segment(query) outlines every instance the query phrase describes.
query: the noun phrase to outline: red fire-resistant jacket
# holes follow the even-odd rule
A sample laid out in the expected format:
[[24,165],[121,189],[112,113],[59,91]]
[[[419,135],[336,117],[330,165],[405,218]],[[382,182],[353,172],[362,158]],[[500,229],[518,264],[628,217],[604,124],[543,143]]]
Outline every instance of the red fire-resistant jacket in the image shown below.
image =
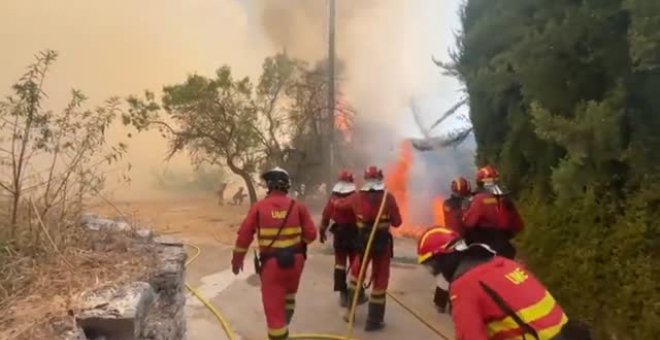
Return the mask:
[[[383,191],[359,191],[345,198],[335,200],[333,204],[335,209],[351,209],[357,218],[357,223],[359,228],[366,227],[371,227],[375,220],[379,210],[381,201],[383,197]],[[392,194],[388,192],[383,212],[378,222],[378,228],[398,227],[402,224],[402,220],[397,202]]]
[[481,282],[494,290],[510,308],[519,315],[523,322],[528,324],[535,329],[541,340],[551,339],[559,333],[568,320],[563,310],[553,297],[539,281],[520,264],[514,261],[501,257],[495,257],[494,259],[474,267],[453,281],[450,286],[450,292],[452,307],[452,315],[455,326],[457,340],[493,340],[518,339],[523,333],[522,328],[510,317],[503,310],[479,283]]
[[325,230],[329,225],[331,219],[337,224],[341,225],[352,224],[356,224],[356,217],[351,206],[343,209],[334,206],[334,201],[342,198],[333,194],[328,201],[324,209],[322,214],[321,227]]
[[292,199],[287,197],[285,193],[274,191],[262,200],[253,205],[239,229],[234,251],[234,258],[233,263],[242,261],[256,233],[257,233],[259,248],[261,252],[266,252],[281,248],[301,246],[305,243],[309,244],[315,240],[317,235],[316,227],[306,206],[299,202],[295,202],[280,235],[276,236],[286,214]]
[[480,192],[475,195],[466,211],[463,213],[463,227],[466,229],[478,228],[489,229],[498,229],[507,231],[514,235],[523,230],[524,226],[523,222],[513,202],[508,197],[499,197],[487,192]]

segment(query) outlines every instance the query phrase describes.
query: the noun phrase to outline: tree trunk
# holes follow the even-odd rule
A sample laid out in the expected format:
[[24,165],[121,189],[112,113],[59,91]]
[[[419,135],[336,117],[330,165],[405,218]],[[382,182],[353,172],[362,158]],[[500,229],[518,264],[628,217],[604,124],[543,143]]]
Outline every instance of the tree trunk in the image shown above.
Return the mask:
[[250,173],[240,168],[234,164],[233,157],[229,157],[227,160],[227,164],[230,170],[235,174],[241,177],[244,181],[247,188],[250,201],[251,205],[257,202],[257,196],[256,192],[255,185],[251,176]]
[[254,183],[252,178],[249,173],[242,171],[244,172],[237,173],[244,181],[246,185],[248,192],[250,200],[250,203],[253,204],[257,202],[257,195]]

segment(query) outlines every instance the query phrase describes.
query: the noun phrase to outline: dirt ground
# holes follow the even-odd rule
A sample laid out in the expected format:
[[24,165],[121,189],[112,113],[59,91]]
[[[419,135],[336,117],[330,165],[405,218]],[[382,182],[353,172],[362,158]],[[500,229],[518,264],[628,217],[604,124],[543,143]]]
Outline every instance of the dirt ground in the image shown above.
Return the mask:
[[[258,277],[253,274],[251,257],[246,259],[244,272],[234,277],[229,267],[235,233],[249,206],[218,206],[217,198],[199,196],[114,202],[112,207],[107,204],[92,207],[92,211],[107,216],[117,216],[117,210],[146,226],[152,227],[160,233],[173,235],[201,249],[200,257],[187,268],[187,281],[208,299],[226,318],[239,339],[264,339],[266,330],[265,321],[262,311]],[[341,317],[343,310],[337,305],[337,297],[332,291],[333,258],[327,246],[316,242],[310,250],[298,296],[296,313],[291,328],[292,334],[311,333],[324,333],[342,336],[346,333],[346,324]],[[447,338],[452,339],[453,333],[450,318],[435,311],[431,301],[434,283],[424,269],[410,263],[415,257],[415,244],[409,240],[397,240],[390,287],[389,291],[401,300]],[[363,331],[366,307],[362,306],[358,311],[354,337],[360,339],[434,339],[443,338],[417,319],[412,314],[390,298],[387,303],[386,329],[375,333],[367,333]],[[187,301],[188,340],[214,340],[227,338],[215,316],[190,294]]]

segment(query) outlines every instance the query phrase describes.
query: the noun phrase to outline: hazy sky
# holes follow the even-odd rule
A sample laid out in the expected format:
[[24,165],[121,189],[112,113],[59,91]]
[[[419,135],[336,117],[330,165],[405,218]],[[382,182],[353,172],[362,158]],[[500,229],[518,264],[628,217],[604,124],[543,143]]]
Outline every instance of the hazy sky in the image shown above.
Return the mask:
[[[281,48],[272,43],[261,20],[265,0],[0,0],[0,95],[7,96],[11,85],[22,73],[35,52],[47,48],[57,50],[60,55],[46,85],[50,100],[49,107],[55,109],[62,107],[71,88],[78,88],[90,97],[90,103],[98,103],[111,96],[139,93],[144,89],[159,90],[163,85],[180,81],[189,73],[209,74],[223,64],[229,64],[238,74],[257,75],[263,57]],[[365,4],[355,11],[342,34],[339,54],[346,59],[350,75],[346,85],[347,95],[366,116],[381,116],[397,126],[404,126],[399,133],[403,135],[417,135],[417,130],[402,103],[411,98],[417,98],[428,115],[437,114],[457,101],[459,84],[454,80],[443,78],[431,61],[431,54],[446,61],[448,48],[454,45],[454,32],[458,27],[457,13],[460,0],[339,0]],[[129,159],[133,164],[135,177],[148,176],[152,168],[161,166],[166,147],[164,141],[154,134],[141,136],[131,141]],[[183,166],[188,162],[185,157],[180,157],[173,163]],[[117,128],[112,137],[118,139],[125,133]],[[304,39],[316,39],[316,35],[308,34]],[[303,0],[323,2],[327,0]]]

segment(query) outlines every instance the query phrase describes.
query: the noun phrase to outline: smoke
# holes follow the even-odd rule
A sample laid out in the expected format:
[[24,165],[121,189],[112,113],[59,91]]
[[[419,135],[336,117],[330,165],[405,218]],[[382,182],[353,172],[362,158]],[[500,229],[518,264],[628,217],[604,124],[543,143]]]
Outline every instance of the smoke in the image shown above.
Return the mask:
[[[417,127],[404,123],[411,120],[410,102],[418,98],[440,98],[440,106],[424,105],[428,121],[432,122],[459,99],[457,80],[441,78],[440,71],[430,58],[434,55],[445,61],[448,47],[454,43],[452,28],[460,1],[403,0],[336,0],[337,7],[336,24],[336,52],[345,69],[338,86],[347,101],[357,112],[353,142],[358,161],[353,165],[356,171],[371,163],[386,168],[400,156],[401,140],[418,133]],[[290,54],[313,62],[326,58],[328,51],[328,1],[290,0],[259,0],[258,11],[263,30],[277,49],[285,49]],[[447,198],[450,180],[457,175],[472,176],[473,145],[469,144],[456,148],[425,153],[414,152],[414,159],[408,184],[411,223],[428,223],[432,220],[431,207],[427,204],[439,195]],[[442,134],[449,131],[439,128],[434,132]]]
[[[337,0],[336,31],[337,54],[346,68],[339,86],[346,99],[357,111],[361,122],[384,122],[391,127],[399,126],[403,115],[408,114],[407,107],[411,98],[428,90],[432,82],[437,79],[437,70],[431,61],[434,44],[429,44],[429,39],[434,39],[420,21],[426,11],[435,9],[439,6],[426,7],[430,1],[418,0]],[[327,57],[328,45],[328,1],[290,0],[258,0],[257,10],[264,31],[276,48],[284,49],[293,56],[311,61],[317,61]],[[400,137],[404,132],[393,129]]]
[[[248,14],[243,6],[235,0],[142,0],[138,1],[88,0],[47,1],[37,0],[1,0],[0,5],[0,45],[3,51],[0,55],[0,97],[10,94],[10,87],[20,76],[38,51],[48,48],[59,51],[59,57],[48,77],[45,87],[49,99],[44,108],[60,110],[68,99],[71,88],[78,88],[90,98],[89,105],[101,104],[108,97],[138,94],[147,89],[158,92],[164,85],[182,81],[190,73],[211,74],[224,63],[230,65],[237,74],[254,76],[258,74],[264,56],[270,53],[269,46],[255,38],[255,32],[249,28]],[[107,189],[118,196],[143,198],[163,194],[152,191],[153,174],[167,168],[190,172],[190,163],[186,155],[180,155],[168,162],[164,161],[168,143],[157,133],[136,134],[132,139],[125,138],[129,130],[118,125],[109,132],[109,143],[124,141],[129,143],[129,153],[122,164],[104,169],[108,178]],[[129,162],[133,166],[129,174],[133,181],[127,187],[117,180]]]
[[[44,87],[50,98],[45,107],[56,110],[64,106],[71,88],[81,89],[90,99],[89,105],[99,104],[108,97],[141,93],[145,88],[157,92],[165,85],[180,82],[190,73],[209,75],[223,64],[229,64],[237,74],[258,77],[263,57],[284,49],[292,55],[314,63],[327,55],[328,0],[143,0],[137,1],[87,0],[48,1],[38,0],[2,0],[0,5],[0,45],[6,53],[0,53],[0,96],[9,95],[11,83],[18,79],[35,52],[47,48],[58,50],[60,56]],[[339,85],[344,97],[358,112],[358,123],[365,132],[363,138],[369,146],[369,161],[384,166],[397,156],[399,140],[409,135],[401,123],[409,113],[408,106],[411,98],[422,95],[437,94],[438,71],[431,61],[431,55],[443,53],[453,38],[451,34],[443,34],[427,24],[448,25],[440,21],[455,15],[455,0],[337,0],[337,53],[346,68]],[[190,171],[187,155],[180,155],[165,163],[167,143],[158,133],[139,134],[127,140],[128,129],[116,125],[110,133],[110,142],[125,141],[129,142],[129,152],[122,166],[131,163],[131,185],[115,192],[119,196],[149,197],[154,173],[166,168]],[[111,189],[119,188],[116,178],[121,169],[107,169]]]

